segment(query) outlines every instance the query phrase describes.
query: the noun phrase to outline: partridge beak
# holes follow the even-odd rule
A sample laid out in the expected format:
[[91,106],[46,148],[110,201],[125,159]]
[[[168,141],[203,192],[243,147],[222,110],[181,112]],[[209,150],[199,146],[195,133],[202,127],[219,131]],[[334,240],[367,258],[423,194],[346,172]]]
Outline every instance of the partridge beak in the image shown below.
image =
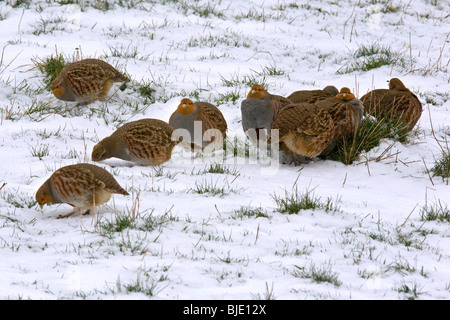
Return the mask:
[[347,97],[347,93],[343,93],[342,95],[345,99]]
[[186,108],[187,106],[184,102],[182,105],[183,108]]
[[256,92],[256,90],[252,90],[252,94],[255,94]]

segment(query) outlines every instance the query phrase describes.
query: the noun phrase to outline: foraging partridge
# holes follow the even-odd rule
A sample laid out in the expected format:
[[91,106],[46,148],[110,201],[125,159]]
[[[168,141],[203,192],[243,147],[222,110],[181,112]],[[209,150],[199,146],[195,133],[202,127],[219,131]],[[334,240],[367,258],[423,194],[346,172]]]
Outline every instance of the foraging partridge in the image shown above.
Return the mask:
[[[210,151],[222,149],[224,140],[226,137],[227,123],[221,111],[215,106],[207,102],[194,102],[187,98],[181,100],[176,111],[171,116],[168,123],[176,130],[176,134],[185,138],[181,144],[185,148],[193,150],[197,148],[204,150],[207,145]],[[179,129],[188,130],[184,132]],[[189,132],[189,136],[184,135]]]
[[257,84],[252,86],[246,98],[241,103],[242,125],[243,129],[247,136],[256,146],[260,140],[264,141],[268,139],[260,129],[266,129],[269,136],[270,134],[270,130],[273,126],[281,109],[286,106],[292,103],[290,100],[282,96],[271,94],[265,90],[263,86]]
[[339,142],[346,138],[355,134],[363,114],[363,107],[361,102],[352,94],[348,88],[344,87],[335,97],[331,97],[321,100],[317,100],[315,103],[305,102],[293,104],[286,107],[281,110],[273,128],[279,130],[279,134],[280,148],[291,162],[303,162],[320,155],[325,157],[331,154],[334,150]]
[[172,140],[173,127],[162,120],[148,118],[127,123],[120,127],[110,136],[103,139],[94,146],[92,153],[92,161],[101,161],[113,157],[133,162],[138,165],[151,166],[159,165],[171,159],[173,147],[179,142]]
[[338,142],[340,142],[346,138],[353,138],[357,130],[364,113],[364,108],[362,102],[356,98],[349,88],[343,87],[338,94],[334,97],[327,98],[323,100],[316,101],[315,105],[328,112],[333,120],[334,126],[334,134],[333,139],[329,146],[321,153],[321,156],[328,156],[335,148]]
[[56,218],[66,218],[82,210],[88,210],[83,214],[87,214],[96,207],[108,201],[112,194],[130,195],[123,189],[109,172],[102,168],[91,164],[81,163],[60,168],[51,175],[38,190],[36,194],[36,199],[41,208],[44,204],[53,203],[66,203],[74,207],[73,211],[65,215],[61,215]]
[[128,82],[130,80],[117,70],[106,62],[96,59],[86,59],[71,63],[65,67],[51,84],[51,89],[55,97],[61,100],[68,101],[76,101],[80,103],[91,102],[106,97],[113,83],[118,82]]
[[401,120],[407,130],[412,130],[421,116],[422,110],[422,105],[418,97],[414,94],[397,78],[394,78],[389,81],[389,89],[376,89],[369,92],[360,98],[364,105],[366,113],[370,114],[376,118],[380,118],[386,117],[390,120]]
[[288,99],[294,103],[306,102],[313,103],[319,100],[322,100],[327,98],[336,96],[339,92],[337,88],[333,86],[327,86],[322,90],[302,90],[296,91],[290,94],[287,98]]
[[334,136],[335,129],[333,120],[327,111],[311,103],[299,103],[289,105],[281,109],[272,129],[279,129],[279,141],[274,142],[280,142],[280,150],[284,152],[291,162],[302,162],[315,157],[322,153],[325,148],[330,144]]

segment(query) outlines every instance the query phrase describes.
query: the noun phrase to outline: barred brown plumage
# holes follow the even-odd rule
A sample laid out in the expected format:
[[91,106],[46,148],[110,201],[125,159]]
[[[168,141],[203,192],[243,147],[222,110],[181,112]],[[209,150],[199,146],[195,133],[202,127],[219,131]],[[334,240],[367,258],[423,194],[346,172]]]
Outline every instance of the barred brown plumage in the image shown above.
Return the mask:
[[273,129],[279,129],[279,141],[285,144],[280,146],[280,149],[286,152],[285,147],[295,155],[290,161],[298,161],[302,162],[305,158],[313,158],[317,156],[328,146],[332,139],[334,134],[334,125],[333,120],[328,112],[313,104],[307,103],[298,103],[287,106],[281,110],[275,123]]
[[[206,102],[194,102],[187,98],[183,98],[177,108],[172,114],[169,120],[169,124],[172,125],[178,135],[183,137],[183,142],[181,145],[185,148],[192,150],[197,148],[204,151],[207,150],[213,151],[222,148],[225,137],[226,139],[227,123],[222,113],[217,107],[210,103]],[[180,130],[185,130],[189,133],[190,137],[188,137]],[[189,138],[191,139],[188,141],[184,141]],[[197,121],[198,126],[195,125]]]
[[334,97],[327,98],[323,100],[316,101],[315,105],[327,111],[331,116],[335,127],[333,139],[330,144],[321,154],[323,156],[327,156],[334,151],[337,144],[344,139],[349,137],[353,137],[356,132],[364,113],[364,108],[361,101],[355,97],[348,87],[343,87],[338,94]]
[[369,92],[363,96],[361,98],[366,113],[373,116],[378,119],[385,118],[392,120],[402,120],[406,129],[412,130],[420,118],[423,110],[422,105],[418,97],[405,87],[401,80],[397,78],[394,78],[389,81],[389,89],[376,89]]
[[65,67],[51,85],[51,89],[55,97],[61,100],[68,101],[87,102],[91,102],[96,100],[105,98],[114,82],[128,82],[130,80],[117,70],[106,62],[96,59],[86,59],[74,62]]
[[363,114],[363,110],[362,103],[351,93],[349,89],[344,87],[336,96],[317,101],[314,103],[305,102],[292,104],[283,108],[279,113],[277,120],[272,129],[279,129],[279,141],[285,144],[280,144],[280,150],[284,151],[287,156],[291,161],[298,162],[302,162],[320,155],[327,156],[334,150],[338,142],[354,134],[358,127]]
[[299,103],[303,102],[314,103],[317,101],[336,96],[339,92],[337,88],[333,86],[327,86],[322,90],[302,90],[296,91],[290,94],[287,98],[288,99],[294,103]]
[[73,211],[65,215],[61,215],[56,218],[66,218],[82,210],[86,210],[85,214],[87,214],[96,207],[108,201],[113,193],[117,194],[128,195],[127,191],[123,189],[115,179],[109,172],[102,168],[91,164],[81,163],[60,168],[52,174],[36,192],[36,199],[41,208],[44,204],[51,203],[66,203],[74,207]]
[[173,127],[167,123],[158,119],[147,118],[127,123],[120,127],[111,135],[105,138],[95,145],[92,152],[92,161],[101,161],[113,157],[133,162],[139,165],[152,166],[159,165],[167,161],[171,158],[173,148],[178,144],[178,141],[172,139]]

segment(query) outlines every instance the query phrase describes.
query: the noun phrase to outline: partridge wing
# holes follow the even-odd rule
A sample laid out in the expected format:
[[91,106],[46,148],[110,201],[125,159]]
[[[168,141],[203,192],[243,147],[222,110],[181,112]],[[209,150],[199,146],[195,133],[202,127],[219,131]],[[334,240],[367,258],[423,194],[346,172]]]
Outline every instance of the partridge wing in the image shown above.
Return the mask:
[[271,104],[273,112],[272,121],[272,126],[276,121],[279,114],[282,109],[293,103],[288,99],[278,95],[271,95]]
[[110,87],[105,85],[107,81],[111,81],[111,77],[114,77],[114,73],[110,70],[106,70],[98,65],[92,64],[87,64],[81,63],[73,66],[67,70],[66,74],[67,80],[70,84],[72,90],[75,95],[80,97],[87,96],[96,96],[104,92],[105,87]]
[[377,117],[382,115],[388,111],[392,108],[395,102],[395,96],[391,90],[385,89],[376,89],[369,92],[360,98],[363,104],[365,112],[373,116]]
[[94,174],[89,169],[74,165],[61,168],[52,174],[51,179],[53,184],[54,190],[58,194],[60,198],[68,203],[75,202],[79,199],[85,199],[92,196],[93,190],[105,187],[105,183],[96,178]]
[[290,100],[294,103],[300,103],[305,102],[310,103],[314,103],[317,101],[332,97],[332,95],[323,90],[299,90],[301,91],[296,91],[289,95],[288,98]]
[[109,172],[102,168],[95,165],[89,164],[79,164],[78,166],[88,169],[95,177],[97,179],[104,183],[105,187],[106,190],[112,193],[117,193],[119,194],[128,195],[128,192],[123,189],[116,180]]
[[135,156],[142,159],[151,159],[158,158],[161,152],[169,152],[175,144],[168,133],[159,126],[150,124],[143,123],[141,124],[137,124],[130,128],[123,134],[126,142],[128,151]]
[[333,126],[330,115],[324,110],[309,104],[293,104],[286,107],[281,111],[273,129],[279,129],[279,133],[280,139],[291,132],[294,131],[308,135],[314,136],[330,129],[330,126]]
[[81,61],[81,63],[92,66],[97,66],[104,70],[104,76],[110,80],[117,81],[122,81],[127,82],[131,80],[129,78],[125,76],[115,68],[106,62],[98,59],[86,59]]
[[227,129],[227,123],[221,111],[216,107],[210,104],[203,103],[199,103],[201,110],[200,115],[202,119],[203,125],[203,130],[205,131],[209,129],[218,129],[224,135]]

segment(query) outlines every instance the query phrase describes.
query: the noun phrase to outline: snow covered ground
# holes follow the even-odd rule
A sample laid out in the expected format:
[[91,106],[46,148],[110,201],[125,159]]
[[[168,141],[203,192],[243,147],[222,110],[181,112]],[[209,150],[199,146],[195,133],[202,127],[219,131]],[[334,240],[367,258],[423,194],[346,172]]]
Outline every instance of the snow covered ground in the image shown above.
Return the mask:
[[[423,220],[423,207],[450,204],[450,187],[445,179],[429,175],[449,135],[450,109],[450,2],[429,0],[311,1],[265,0],[262,6],[259,1],[33,1],[0,1],[0,299],[450,299],[450,222]],[[328,160],[316,160],[303,166],[276,165],[241,156],[228,158],[227,163],[213,165],[208,157],[191,160],[189,155],[176,148],[171,160],[159,168],[135,166],[115,158],[102,163],[131,194],[127,197],[116,195],[94,215],[55,219],[71,210],[69,205],[37,206],[33,196],[38,188],[56,169],[69,164],[89,161],[93,145],[125,122],[146,117],[168,120],[183,96],[212,102],[220,108],[228,122],[230,136],[245,141],[240,122],[240,101],[246,97],[251,81],[267,84],[271,93],[287,95],[296,90],[322,88],[329,84],[348,87],[359,96],[374,88],[386,88],[391,77],[398,77],[423,101],[424,111],[416,131],[406,143],[385,141],[350,165]],[[45,87],[43,74],[32,63],[62,53],[68,60],[76,56],[101,58],[129,73],[134,82],[123,91],[114,86],[108,99],[81,106],[56,100]],[[276,201],[298,192],[335,205],[333,211],[319,208],[290,215],[280,212]],[[366,58],[354,56],[359,48],[372,46],[394,57],[390,64],[365,71],[358,64]],[[151,98],[142,96],[135,87],[154,88]]]

